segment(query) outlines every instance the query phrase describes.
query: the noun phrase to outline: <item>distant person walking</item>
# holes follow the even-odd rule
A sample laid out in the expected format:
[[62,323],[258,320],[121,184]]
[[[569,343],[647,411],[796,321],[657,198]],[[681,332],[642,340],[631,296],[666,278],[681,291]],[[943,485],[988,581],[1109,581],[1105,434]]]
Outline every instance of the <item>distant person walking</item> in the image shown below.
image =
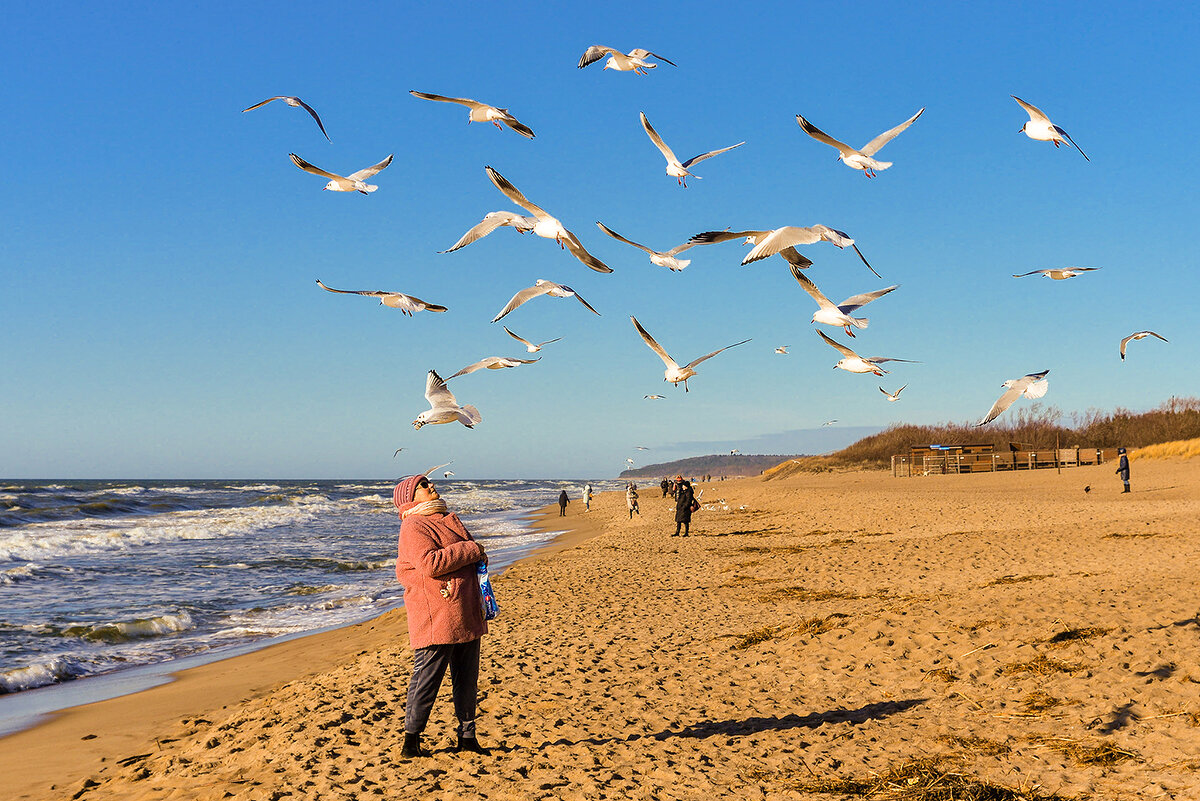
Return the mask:
[[1121,477],[1124,485],[1123,493],[1130,493],[1130,468],[1126,448],[1122,447],[1118,449],[1119,459],[1119,464],[1118,468],[1115,472]]
[[668,495],[670,488],[670,483],[667,478],[664,477],[661,482],[660,485],[662,492],[662,497],[666,497]]
[[627,487],[627,505],[629,513],[629,519],[631,520],[635,512],[640,515],[640,511],[638,501],[638,494],[636,484],[632,483]]
[[[676,493],[675,491],[676,509],[675,517],[676,525],[674,536],[689,536],[690,522],[695,498],[691,484],[680,476],[675,481]],[[682,527],[682,535],[680,533]]]
[[583,498],[585,505],[585,511],[590,511],[590,505],[593,493],[591,484],[587,483],[583,491]]
[[560,516],[565,516],[566,512],[565,513],[566,508],[569,503],[569,498],[564,488],[558,497],[558,504],[560,508]]

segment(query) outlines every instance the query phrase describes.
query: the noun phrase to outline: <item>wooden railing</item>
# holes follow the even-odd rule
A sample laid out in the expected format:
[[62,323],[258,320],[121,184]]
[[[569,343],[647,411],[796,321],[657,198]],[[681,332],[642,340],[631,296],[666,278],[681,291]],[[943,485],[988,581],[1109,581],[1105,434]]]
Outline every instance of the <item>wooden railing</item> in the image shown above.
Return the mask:
[[897,477],[988,472],[1072,467],[1099,464],[1117,459],[1117,449],[1074,448],[1050,449],[1012,452],[1004,453],[940,453],[895,455],[891,457],[892,473]]

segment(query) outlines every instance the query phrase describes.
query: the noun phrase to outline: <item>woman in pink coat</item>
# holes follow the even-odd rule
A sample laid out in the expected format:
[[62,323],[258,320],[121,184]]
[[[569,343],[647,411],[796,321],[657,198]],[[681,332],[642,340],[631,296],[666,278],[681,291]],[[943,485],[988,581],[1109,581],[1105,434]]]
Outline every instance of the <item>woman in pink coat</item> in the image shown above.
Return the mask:
[[447,666],[451,673],[453,701],[458,722],[458,751],[486,753],[476,738],[475,721],[481,638],[487,632],[476,565],[487,558],[483,548],[471,536],[457,516],[448,512],[447,506],[426,476],[418,475],[405,478],[395,487],[393,499],[401,518],[395,576],[404,587],[410,642],[414,650],[414,667],[408,690],[405,720],[405,737],[402,754],[407,757],[428,756],[419,744]]

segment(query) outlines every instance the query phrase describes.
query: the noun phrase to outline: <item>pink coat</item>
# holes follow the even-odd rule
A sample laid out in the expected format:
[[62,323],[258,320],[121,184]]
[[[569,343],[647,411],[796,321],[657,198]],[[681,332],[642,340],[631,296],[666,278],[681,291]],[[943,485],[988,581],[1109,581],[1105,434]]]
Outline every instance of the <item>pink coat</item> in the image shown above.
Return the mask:
[[483,552],[455,514],[418,515],[412,514],[402,520],[398,544],[396,576],[405,589],[404,600],[407,611],[410,644],[415,649],[432,645],[469,642],[488,633],[481,606],[482,599],[475,566],[483,557]]

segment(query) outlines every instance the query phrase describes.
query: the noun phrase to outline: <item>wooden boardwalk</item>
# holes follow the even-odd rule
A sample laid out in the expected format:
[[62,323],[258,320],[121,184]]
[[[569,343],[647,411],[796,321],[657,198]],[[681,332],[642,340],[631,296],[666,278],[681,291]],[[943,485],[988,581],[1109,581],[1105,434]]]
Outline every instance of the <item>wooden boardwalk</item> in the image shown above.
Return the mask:
[[892,455],[891,462],[893,476],[900,477],[1055,468],[1063,468],[1099,464],[1116,460],[1118,456],[1116,448],[1051,448],[1036,450],[1011,450],[1006,453],[970,450],[973,446],[931,446],[923,449],[914,448],[909,454]]

